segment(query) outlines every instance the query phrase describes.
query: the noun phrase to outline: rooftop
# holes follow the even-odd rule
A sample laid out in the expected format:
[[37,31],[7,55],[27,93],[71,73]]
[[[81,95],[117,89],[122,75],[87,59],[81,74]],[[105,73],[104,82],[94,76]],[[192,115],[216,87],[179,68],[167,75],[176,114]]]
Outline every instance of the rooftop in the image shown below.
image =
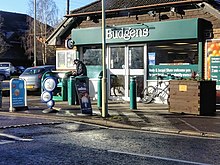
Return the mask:
[[[141,0],[106,0],[106,9],[105,7],[106,12],[114,12],[124,10],[136,10],[146,8],[166,7],[168,5],[174,6],[182,4],[188,4],[206,2],[213,3],[217,4],[213,1],[215,0],[149,0],[145,1]],[[101,13],[102,7],[102,2],[101,0],[97,0],[83,7],[79,8],[75,10],[72,10],[70,15],[67,16],[81,15],[90,14]]]

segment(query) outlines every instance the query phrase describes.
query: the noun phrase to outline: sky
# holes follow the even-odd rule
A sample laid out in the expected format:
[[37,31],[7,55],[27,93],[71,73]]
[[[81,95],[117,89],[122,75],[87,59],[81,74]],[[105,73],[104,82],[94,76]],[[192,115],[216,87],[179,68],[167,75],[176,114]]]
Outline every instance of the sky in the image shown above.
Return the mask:
[[[28,14],[28,2],[31,0],[0,0],[0,10],[4,11],[13,12],[24,14]],[[70,10],[72,10],[81,7],[97,0],[70,0]],[[52,0],[56,3],[59,10],[59,16],[61,17],[65,15],[66,13],[66,4],[67,0]]]

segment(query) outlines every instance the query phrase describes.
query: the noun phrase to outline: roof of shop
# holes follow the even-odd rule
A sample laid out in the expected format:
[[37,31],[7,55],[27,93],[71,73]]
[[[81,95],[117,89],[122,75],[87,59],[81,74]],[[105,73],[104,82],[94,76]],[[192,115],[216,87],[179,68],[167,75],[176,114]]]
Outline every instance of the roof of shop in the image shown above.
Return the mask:
[[[168,5],[172,5],[187,3],[192,3],[207,2],[211,0],[106,0],[106,6],[105,8],[106,12],[121,10],[130,10],[134,9],[156,7]],[[75,10],[72,10],[70,15],[78,15],[91,14],[95,12],[101,12],[102,8],[102,2],[101,0],[97,0],[87,5],[82,7]]]

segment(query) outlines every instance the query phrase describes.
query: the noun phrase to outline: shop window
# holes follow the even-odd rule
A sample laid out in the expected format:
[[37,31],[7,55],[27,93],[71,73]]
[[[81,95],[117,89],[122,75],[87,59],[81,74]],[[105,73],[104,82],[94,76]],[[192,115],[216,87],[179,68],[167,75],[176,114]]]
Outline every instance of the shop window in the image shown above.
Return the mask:
[[195,42],[188,42],[184,41],[182,42],[174,42],[166,43],[168,42],[159,43],[161,42],[155,43],[149,43],[148,46],[148,64],[151,65],[183,65],[198,64],[198,54],[197,43]]
[[57,51],[56,52],[56,68],[59,69],[75,69],[75,65],[73,65],[74,58],[75,60],[76,58],[76,50],[59,50]]
[[192,75],[192,73],[196,72],[198,76],[202,74],[198,72],[198,49],[197,42],[189,41],[169,42],[165,41],[167,42],[153,42],[148,44],[148,80],[153,80],[157,79],[157,75],[160,75],[165,77],[165,79],[169,79],[169,74],[179,77],[186,78],[190,78]]
[[90,47],[83,47],[83,58],[82,58],[84,63],[87,65],[102,65],[102,50],[100,46],[92,46]]

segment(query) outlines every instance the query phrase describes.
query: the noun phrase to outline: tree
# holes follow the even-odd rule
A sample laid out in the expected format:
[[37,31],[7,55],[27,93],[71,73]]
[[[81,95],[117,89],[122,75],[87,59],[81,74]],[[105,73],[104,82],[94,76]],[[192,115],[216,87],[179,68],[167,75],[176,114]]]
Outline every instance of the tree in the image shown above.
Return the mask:
[[4,22],[4,18],[1,17],[1,14],[0,17],[0,54],[2,54],[7,51],[9,46],[5,40],[5,36],[2,30],[2,27]]
[[[42,64],[44,65],[48,63],[48,59],[51,57],[55,57],[55,48],[53,47],[47,47],[46,43],[45,42],[46,38],[50,35],[54,28],[53,27],[58,24],[58,9],[55,2],[52,0],[37,0],[36,7],[36,36],[37,42],[36,49],[37,55],[36,53],[37,60],[37,64]],[[27,20],[29,25],[29,29],[28,32],[25,37],[25,46],[26,52],[29,57],[33,63],[34,41],[34,20],[33,18],[35,13],[34,12],[34,0],[29,0],[29,15],[33,17]]]

